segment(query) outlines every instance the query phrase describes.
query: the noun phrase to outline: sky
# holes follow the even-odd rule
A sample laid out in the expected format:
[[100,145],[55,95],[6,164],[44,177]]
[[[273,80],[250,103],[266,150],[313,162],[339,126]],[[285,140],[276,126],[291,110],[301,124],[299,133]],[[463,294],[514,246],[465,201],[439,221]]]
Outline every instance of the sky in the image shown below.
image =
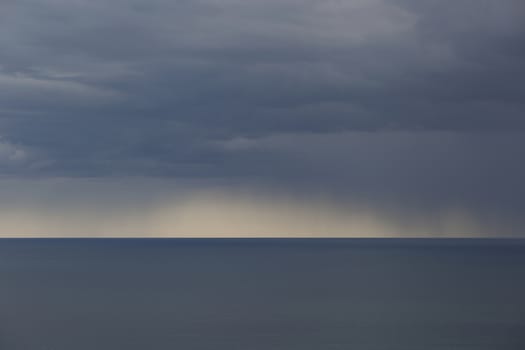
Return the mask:
[[110,236],[213,237],[309,236],[313,237],[525,237],[525,84],[525,3],[521,0],[177,0],[0,0],[0,237],[105,237]]

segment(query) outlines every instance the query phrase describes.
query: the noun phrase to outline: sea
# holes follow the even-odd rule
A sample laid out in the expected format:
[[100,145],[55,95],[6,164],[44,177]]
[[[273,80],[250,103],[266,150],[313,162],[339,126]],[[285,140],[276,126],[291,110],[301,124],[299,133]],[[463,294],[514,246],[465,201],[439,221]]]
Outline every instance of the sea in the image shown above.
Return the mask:
[[0,350],[336,350],[525,350],[525,240],[503,239],[1,239],[0,244]]

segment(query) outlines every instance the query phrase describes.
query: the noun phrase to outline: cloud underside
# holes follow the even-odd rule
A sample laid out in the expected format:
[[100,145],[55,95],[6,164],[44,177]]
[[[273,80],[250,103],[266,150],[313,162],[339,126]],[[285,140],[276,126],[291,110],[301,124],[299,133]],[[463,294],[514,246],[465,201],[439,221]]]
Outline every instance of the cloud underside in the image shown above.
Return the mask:
[[440,1],[382,0],[323,1],[291,0],[246,2],[233,0],[167,1],[73,1],[46,0],[37,4],[27,1],[3,1],[1,6],[0,63],[0,135],[7,142],[30,149],[40,160],[40,166],[19,167],[16,172],[101,176],[118,173],[141,175],[214,175],[214,160],[229,156],[216,143],[243,137],[259,137],[287,133],[329,133],[343,131],[405,130],[419,132],[440,130],[469,132],[480,131],[523,130],[525,91],[519,77],[525,73],[524,6],[521,0]]

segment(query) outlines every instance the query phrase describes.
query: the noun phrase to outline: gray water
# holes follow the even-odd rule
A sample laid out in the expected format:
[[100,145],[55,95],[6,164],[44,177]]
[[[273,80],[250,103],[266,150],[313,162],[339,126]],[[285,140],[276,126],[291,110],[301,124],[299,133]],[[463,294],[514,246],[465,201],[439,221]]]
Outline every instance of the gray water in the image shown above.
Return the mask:
[[333,349],[382,350],[470,349],[525,350],[525,241],[509,240],[324,240],[207,240],[145,239],[29,240],[0,240],[0,350],[113,350],[117,349],[242,350],[272,349],[279,350]]

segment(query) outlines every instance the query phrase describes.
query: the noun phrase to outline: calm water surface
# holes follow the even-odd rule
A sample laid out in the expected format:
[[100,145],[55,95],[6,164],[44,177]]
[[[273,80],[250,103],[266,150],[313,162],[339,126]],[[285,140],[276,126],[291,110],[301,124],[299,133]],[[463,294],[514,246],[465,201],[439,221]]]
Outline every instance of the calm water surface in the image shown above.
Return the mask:
[[332,349],[385,350],[468,349],[525,350],[525,241],[513,240],[324,240],[205,240],[145,239],[29,240],[0,240],[0,350],[113,350],[118,349],[241,350],[328,350]]

